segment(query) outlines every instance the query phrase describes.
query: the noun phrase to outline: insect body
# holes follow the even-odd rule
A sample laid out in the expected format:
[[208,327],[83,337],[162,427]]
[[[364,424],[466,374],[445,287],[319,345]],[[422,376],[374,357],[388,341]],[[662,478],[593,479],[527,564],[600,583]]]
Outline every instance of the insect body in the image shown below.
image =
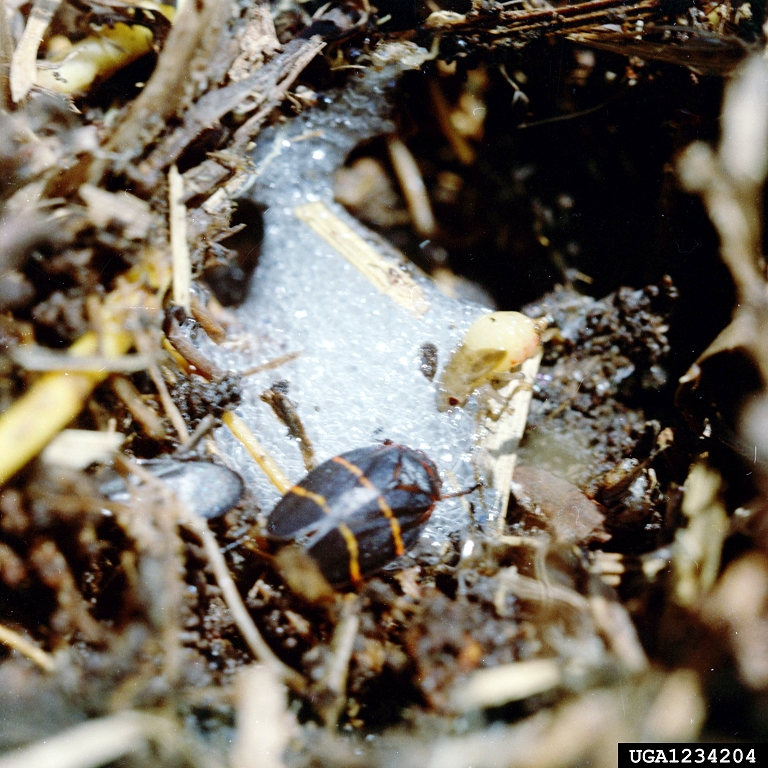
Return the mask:
[[420,451],[390,443],[357,449],[332,458],[315,469],[299,484],[291,488],[273,510],[267,522],[268,533],[276,538],[296,543],[314,559],[329,582],[334,585],[359,584],[365,574],[369,574],[401,555],[415,543],[434,506],[441,497],[441,481],[434,463]]
[[441,376],[438,385],[438,410],[445,410],[450,407],[463,405],[476,388],[487,382],[505,377],[512,368],[525,360],[534,353],[540,342],[539,331],[535,321],[517,312],[494,312],[479,318],[470,327],[457,351],[453,354]]

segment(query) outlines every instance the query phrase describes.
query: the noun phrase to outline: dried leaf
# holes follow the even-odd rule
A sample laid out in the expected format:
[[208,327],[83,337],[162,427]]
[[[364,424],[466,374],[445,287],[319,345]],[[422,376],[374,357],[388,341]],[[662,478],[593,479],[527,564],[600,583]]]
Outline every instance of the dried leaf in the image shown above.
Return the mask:
[[541,468],[519,466],[515,472],[515,482],[520,488],[520,492],[515,494],[518,500],[530,514],[543,523],[556,539],[571,542],[607,541],[611,537],[604,529],[605,512],[603,507],[589,498],[575,485]]

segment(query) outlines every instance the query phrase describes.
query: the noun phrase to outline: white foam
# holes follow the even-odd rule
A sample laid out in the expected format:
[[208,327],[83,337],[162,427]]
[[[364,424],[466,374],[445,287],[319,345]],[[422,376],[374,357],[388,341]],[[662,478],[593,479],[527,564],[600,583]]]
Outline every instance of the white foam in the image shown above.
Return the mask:
[[[471,459],[477,412],[472,406],[440,414],[437,409],[435,385],[421,373],[421,344],[435,344],[441,369],[473,320],[486,309],[445,297],[425,276],[414,274],[431,307],[420,319],[379,291],[293,212],[297,206],[321,200],[341,219],[364,232],[332,198],[333,175],[351,149],[364,138],[389,131],[387,94],[391,88],[392,73],[369,72],[357,88],[346,86],[324,110],[318,108],[260,136],[253,160],[258,171],[247,196],[266,208],[264,245],[247,301],[236,312],[249,342],[224,349],[205,342],[205,351],[225,367],[239,371],[293,351],[302,354],[282,367],[243,380],[243,402],[237,411],[294,482],[305,474],[298,446],[259,395],[276,380],[289,381],[289,397],[294,403],[319,460],[387,439],[425,451],[437,465],[449,489],[474,485],[476,478]],[[263,509],[270,511],[280,495],[226,428],[217,431],[217,441],[255,491]],[[467,517],[460,500],[440,502],[426,534],[437,541],[466,526]]]

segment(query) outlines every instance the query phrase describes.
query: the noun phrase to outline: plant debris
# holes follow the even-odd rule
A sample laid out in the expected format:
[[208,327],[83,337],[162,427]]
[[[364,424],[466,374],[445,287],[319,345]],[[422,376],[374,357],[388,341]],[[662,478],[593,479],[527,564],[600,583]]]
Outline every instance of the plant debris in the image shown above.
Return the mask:
[[[762,5],[604,0],[564,4],[380,0],[159,3],[148,0],[0,0],[0,689],[0,768],[130,766],[514,766],[614,765],[618,741],[765,741],[768,460],[764,184],[768,169],[768,82]],[[377,525],[346,512],[322,560],[270,534],[269,510],[293,485],[299,515],[327,503],[340,476],[330,456],[392,440],[433,478],[428,532],[397,547],[402,515],[418,507],[384,495],[358,466],[354,492],[373,494]],[[520,353],[476,344],[455,402],[438,400],[438,389],[469,325],[515,309],[531,336]],[[317,466],[329,468],[318,490],[293,483]],[[395,561],[369,549],[391,535]],[[400,462],[386,468],[400,483],[412,468]]]

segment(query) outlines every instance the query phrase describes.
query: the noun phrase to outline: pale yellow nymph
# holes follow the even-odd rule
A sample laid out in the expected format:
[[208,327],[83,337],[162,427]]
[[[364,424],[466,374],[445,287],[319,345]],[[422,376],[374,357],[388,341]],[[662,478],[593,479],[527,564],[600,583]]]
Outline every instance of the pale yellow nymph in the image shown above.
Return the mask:
[[518,312],[504,311],[482,316],[471,325],[458,349],[454,353],[443,371],[438,383],[438,409],[442,411],[451,407],[464,405],[472,393],[482,384],[503,378],[515,367],[534,354],[540,342],[539,330],[535,321]]

